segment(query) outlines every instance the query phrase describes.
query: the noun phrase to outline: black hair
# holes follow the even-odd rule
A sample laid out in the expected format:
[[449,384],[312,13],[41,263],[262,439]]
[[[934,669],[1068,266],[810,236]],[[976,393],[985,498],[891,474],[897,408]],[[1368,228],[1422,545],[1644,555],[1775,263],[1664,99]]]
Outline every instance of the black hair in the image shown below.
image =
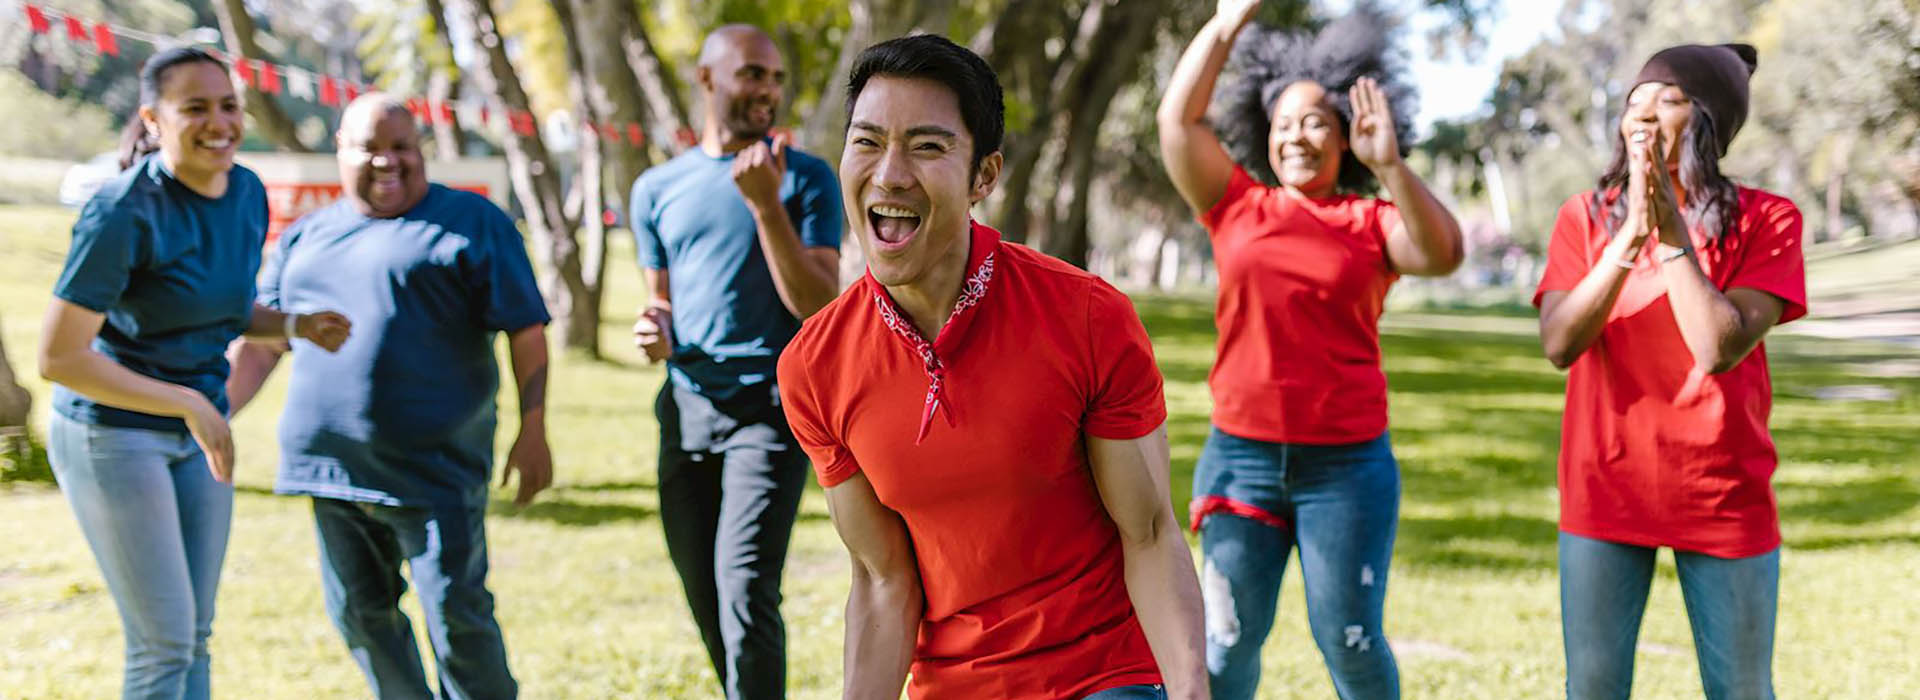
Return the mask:
[[225,72],[228,66],[225,62],[204,50],[189,46],[181,46],[163,50],[148,59],[141,69],[139,78],[141,106],[151,106],[157,103],[167,74],[173,68],[194,63],[209,63]]
[[[1350,132],[1352,111],[1347,92],[1363,77],[1372,77],[1387,96],[1403,156],[1410,145],[1415,96],[1411,86],[1401,80],[1399,58],[1392,48],[1389,18],[1370,5],[1363,5],[1318,31],[1272,29],[1256,23],[1244,28],[1233,49],[1228,67],[1231,77],[1215,104],[1214,128],[1231,158],[1256,180],[1273,187],[1280,184],[1269,159],[1272,111],[1283,90],[1297,82],[1312,81],[1323,87],[1343,137]],[[1349,192],[1372,192],[1376,183],[1372,172],[1348,149],[1342,156],[1335,186]]]
[[849,76],[846,105],[850,123],[854,105],[869,79],[877,75],[922,78],[941,83],[953,91],[958,99],[962,120],[973,140],[970,172],[976,171],[985,157],[1001,149],[1005,129],[1003,93],[995,72],[980,56],[942,36],[929,33],[891,39],[868,47],[855,60]]
[[[1712,117],[1700,100],[1689,97],[1692,104],[1690,121],[1679,137],[1681,144],[1677,181],[1688,196],[1681,213],[1688,224],[1701,230],[1707,237],[1710,245],[1717,245],[1733,227],[1738,218],[1738,188],[1719,168],[1720,146]],[[1623,192],[1629,181],[1629,160],[1624,139],[1617,125],[1613,135],[1613,158],[1599,180],[1588,202],[1588,214],[1608,231],[1625,223],[1629,198]]]
[[144,157],[158,149],[158,145],[139,115],[135,114],[129,120],[121,132],[118,148],[119,157],[117,162],[120,170],[125,170]]

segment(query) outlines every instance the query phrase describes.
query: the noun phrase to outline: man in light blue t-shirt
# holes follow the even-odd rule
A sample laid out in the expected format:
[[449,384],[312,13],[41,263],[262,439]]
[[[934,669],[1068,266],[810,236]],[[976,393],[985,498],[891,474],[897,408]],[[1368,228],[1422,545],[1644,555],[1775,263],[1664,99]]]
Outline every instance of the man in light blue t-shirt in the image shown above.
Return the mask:
[[[438,665],[439,698],[514,698],[517,693],[485,580],[488,564],[484,519],[493,454],[499,372],[492,341],[506,332],[521,416],[505,468],[521,475],[516,502],[524,505],[551,482],[551,457],[544,426],[547,349],[544,330],[549,318],[519,232],[506,214],[483,197],[427,182],[416,122],[400,100],[378,93],[357,98],[344,112],[337,140],[344,198],[303,217],[284,231],[261,271],[258,303],[289,312],[335,307],[355,321],[352,339],[332,355],[296,345],[279,435],[281,457],[276,492],[312,497],[327,610],[378,697],[436,697],[427,684],[411,623],[397,605],[407,587],[399,568],[409,567]],[[280,355],[266,346],[247,344],[237,353],[229,388],[237,412],[254,394]]]
[[667,544],[712,663],[728,700],[783,697],[785,682],[785,633],[778,607],[785,554],[808,468],[781,411],[775,379],[777,358],[804,320],[840,292],[837,275],[844,218],[837,175],[826,161],[788,146],[785,137],[767,138],[776,118],[785,76],[782,59],[772,40],[753,26],[731,25],[716,29],[705,41],[697,69],[705,124],[700,145],[643,174],[633,185],[630,214],[641,264],[652,298],[635,329],[636,341],[652,361],[667,361],[669,380],[655,403],[660,427],[659,495]]

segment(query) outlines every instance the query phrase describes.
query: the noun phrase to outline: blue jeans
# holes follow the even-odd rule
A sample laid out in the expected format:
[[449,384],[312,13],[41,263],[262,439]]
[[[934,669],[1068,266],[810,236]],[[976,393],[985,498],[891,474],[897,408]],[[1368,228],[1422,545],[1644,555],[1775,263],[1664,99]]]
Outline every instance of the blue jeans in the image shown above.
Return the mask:
[[1129,685],[1099,691],[1087,696],[1081,700],[1164,700],[1168,697],[1163,686],[1159,685]]
[[218,581],[227,546],[233,499],[233,487],[214,481],[197,443],[186,433],[79,423],[57,414],[51,418],[48,449],[55,476],[98,563],[121,618],[126,645],[123,699],[199,700],[210,697],[210,659],[207,640],[211,633]]
[[410,619],[397,606],[408,585],[399,570],[403,562],[410,568],[439,670],[439,697],[449,700],[517,697],[517,684],[508,669],[504,641],[494,615],[494,599],[484,585],[488,566],[484,526],[484,503],[428,508],[375,505],[314,497],[325,602],[329,614],[379,699],[434,699],[428,687]]
[[1210,499],[1230,501],[1238,511],[1214,510],[1200,524],[1203,555],[1202,588],[1206,618],[1207,660],[1213,699],[1242,700],[1254,697],[1261,673],[1261,649],[1274,621],[1283,572],[1292,547],[1298,545],[1310,628],[1340,698],[1349,700],[1399,697],[1398,669],[1383,629],[1383,612],[1391,550],[1397,524],[1400,484],[1399,470],[1387,435],[1363,443],[1324,446],[1269,443],[1233,436],[1214,429],[1196,467],[1194,494],[1197,505]]
[[[1575,700],[1628,698],[1631,690],[1636,643],[1655,566],[1655,548],[1608,542],[1564,533],[1559,534],[1559,564],[1568,697]],[[1772,700],[1771,665],[1778,592],[1779,548],[1767,553],[1735,560],[1676,550],[1676,566],[1692,631],[1706,697],[1712,700]]]

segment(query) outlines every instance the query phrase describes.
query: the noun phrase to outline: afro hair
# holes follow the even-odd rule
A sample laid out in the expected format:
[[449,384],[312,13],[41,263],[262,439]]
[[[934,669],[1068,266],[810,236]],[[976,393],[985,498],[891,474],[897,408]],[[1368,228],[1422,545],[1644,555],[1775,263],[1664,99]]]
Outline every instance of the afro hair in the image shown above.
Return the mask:
[[[1254,23],[1245,28],[1237,40],[1228,65],[1229,77],[1215,100],[1213,126],[1231,158],[1258,181],[1273,187],[1279,184],[1268,157],[1271,111],[1284,88],[1298,82],[1312,80],[1325,88],[1343,135],[1349,133],[1352,113],[1348,92],[1362,76],[1375,79],[1391,105],[1395,131],[1403,154],[1408,150],[1416,97],[1411,86],[1402,81],[1399,56],[1390,43],[1391,21],[1379,10],[1365,4],[1316,32],[1273,29]],[[1341,158],[1336,185],[1342,191],[1371,194],[1377,186],[1372,172],[1348,150]]]

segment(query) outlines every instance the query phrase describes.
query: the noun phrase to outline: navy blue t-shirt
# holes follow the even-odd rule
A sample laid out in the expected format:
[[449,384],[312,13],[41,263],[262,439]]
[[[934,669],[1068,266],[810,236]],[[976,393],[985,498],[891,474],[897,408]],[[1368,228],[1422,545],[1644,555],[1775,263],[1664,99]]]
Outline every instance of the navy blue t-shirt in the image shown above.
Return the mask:
[[353,323],[349,340],[334,354],[300,340],[294,344],[288,397],[278,430],[282,454],[276,491],[388,505],[426,506],[464,504],[484,499],[492,461],[499,370],[492,345],[497,331],[513,331],[550,321],[521,236],[507,215],[482,196],[434,185],[419,204],[396,218],[369,218],[344,200],[305,215],[284,231],[261,274],[259,303],[296,314],[335,309]]
[[[256,175],[240,165],[230,169],[226,193],[211,199],[193,191],[173,177],[158,153],[134,164],[100,189],[83,208],[74,228],[65,266],[52,292],[58,298],[106,316],[92,347],[135,373],[197,390],[223,412],[228,408],[225,386],[229,371],[224,348],[248,328],[269,214],[264,187]],[[187,432],[185,421],[102,405],[57,384],[52,403],[58,414],[80,423]]]
[[[745,387],[774,383],[778,355],[801,325],[779,299],[750,211],[731,176],[733,155],[715,157],[696,147],[641,175],[633,185],[630,213],[640,264],[647,269],[668,270],[675,347],[668,361],[669,378],[683,388],[720,401],[730,398]],[[828,162],[789,147],[779,195],[804,247],[840,247],[845,217],[836,174]]]

